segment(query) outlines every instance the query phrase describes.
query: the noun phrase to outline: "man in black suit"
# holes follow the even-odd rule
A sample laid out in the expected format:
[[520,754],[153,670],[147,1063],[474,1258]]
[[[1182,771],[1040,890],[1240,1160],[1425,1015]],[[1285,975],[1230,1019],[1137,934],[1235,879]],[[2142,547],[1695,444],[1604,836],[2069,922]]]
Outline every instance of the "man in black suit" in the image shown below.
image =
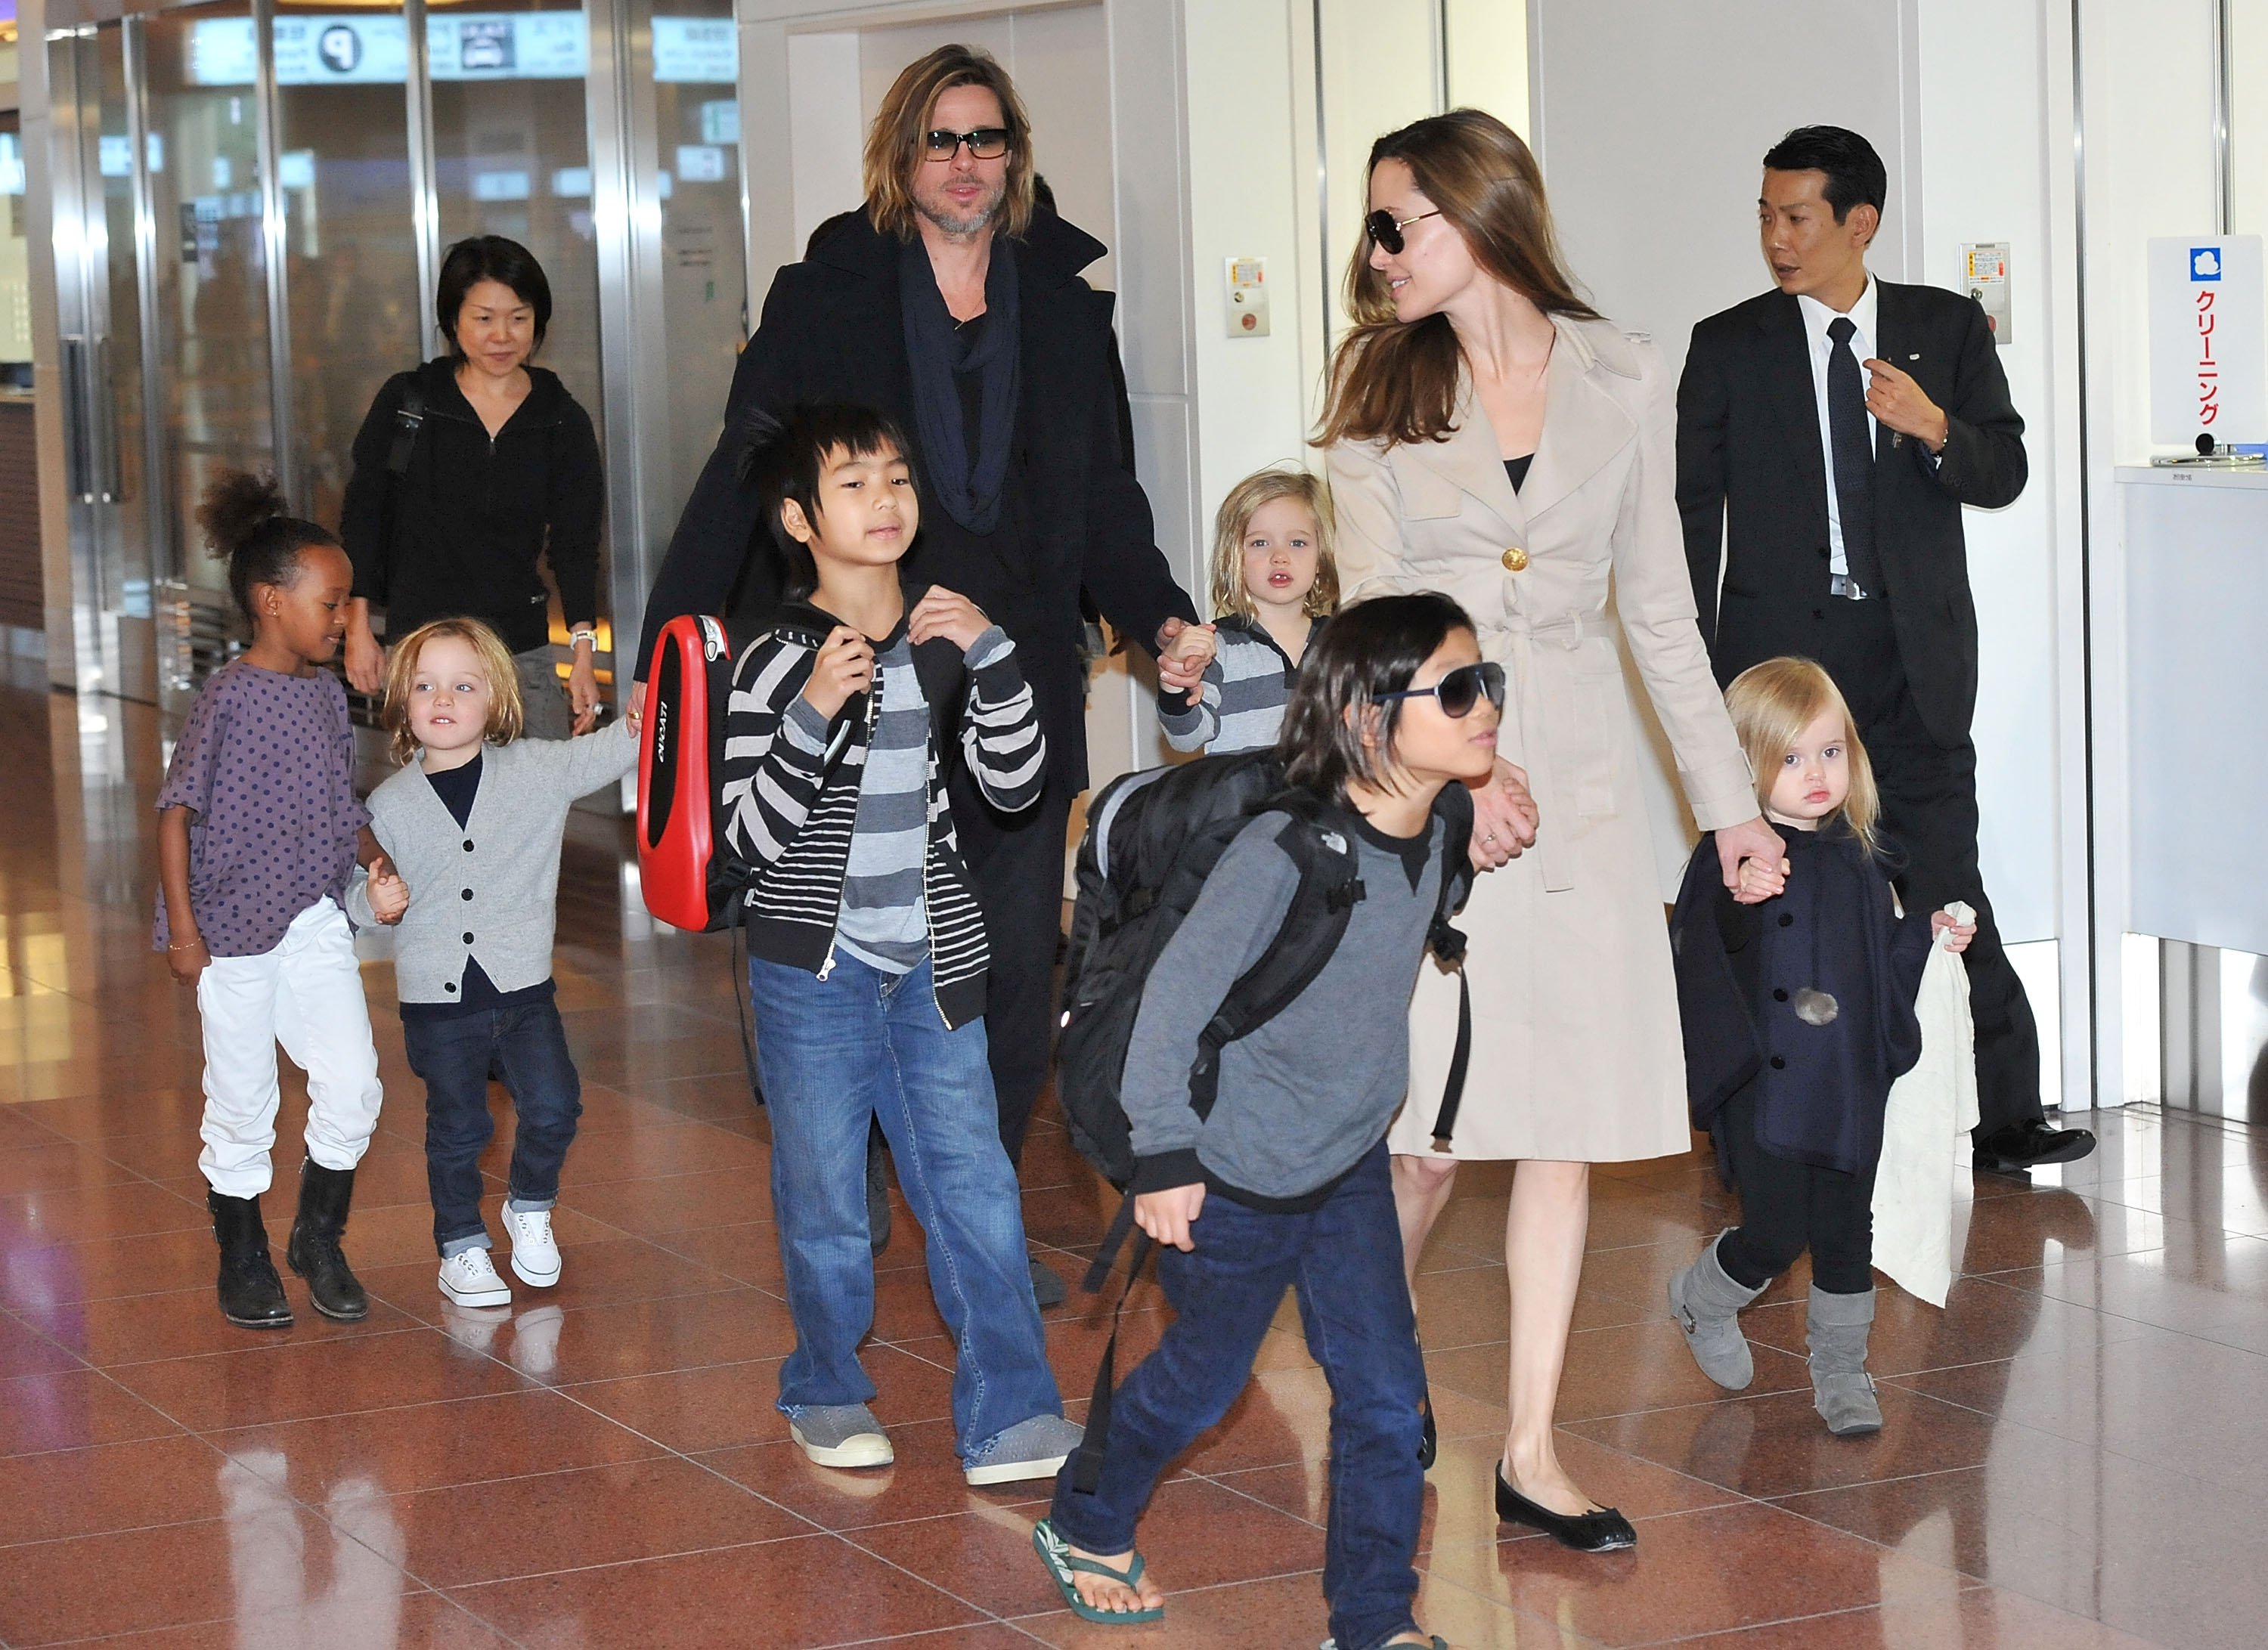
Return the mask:
[[2007,1174],[2084,1157],[2095,1145],[2088,1131],[2049,1127],[2040,1101],[2038,1037],[2032,1011],[2004,949],[1980,880],[1971,720],[1977,685],[1977,633],[1965,560],[1962,506],[2003,507],[2020,495],[2028,475],[2021,431],[1982,309],[1948,290],[1874,280],[1864,261],[1886,198],[1886,168],[1865,137],[1837,127],[1792,131],[1765,156],[1759,220],[1762,247],[1778,289],[1703,320],[1694,330],[1679,393],[1678,497],[1700,622],[1721,682],[1768,657],[1808,656],[1824,664],[1848,700],[1879,780],[1884,833],[1904,860],[1898,885],[1907,908],[1932,911],[1957,898],[1977,908],[1979,931],[1967,952],[1982,1119],[1973,1137],[1977,1168]]

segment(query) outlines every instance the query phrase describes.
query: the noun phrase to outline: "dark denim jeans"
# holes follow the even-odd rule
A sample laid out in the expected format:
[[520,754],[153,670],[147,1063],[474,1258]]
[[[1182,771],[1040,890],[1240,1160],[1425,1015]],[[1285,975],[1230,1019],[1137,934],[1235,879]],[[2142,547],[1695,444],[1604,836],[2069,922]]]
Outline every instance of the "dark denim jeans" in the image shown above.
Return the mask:
[[887,975],[838,950],[828,977],[752,958],[750,981],[762,1084],[773,1137],[771,1178],[775,1216],[798,1344],[780,1370],[780,1411],[869,1403],[877,1394],[856,1352],[873,1324],[875,1285],[864,1188],[870,1120],[880,1120],[904,1195],[926,1237],[931,1291],[956,1344],[953,1404],[958,1450],[965,1460],[1016,1423],[1062,1411],[1031,1286],[1018,1182],[1001,1143],[982,1020],[947,1031],[938,1009],[927,960],[904,976]]
[[505,1008],[442,1017],[405,1016],[402,1023],[409,1064],[427,1086],[426,1151],[436,1242],[444,1258],[468,1248],[492,1247],[479,1210],[483,1184],[477,1161],[494,1135],[487,1092],[492,1067],[499,1073],[515,1104],[516,1131],[508,1184],[510,1203],[519,1210],[549,1208],[556,1202],[560,1171],[581,1115],[580,1086],[554,999],[546,998]]
[[1114,1396],[1108,1455],[1097,1492],[1090,1497],[1071,1488],[1075,1457],[1058,1477],[1050,1518],[1065,1540],[1087,1551],[1113,1556],[1133,1547],[1137,1520],[1166,1469],[1196,1438],[1219,1421],[1248,1382],[1256,1355],[1287,1286],[1295,1287],[1308,1348],[1324,1372],[1331,1392],[1329,1499],[1323,1586],[1332,1636],[1342,1650],[1368,1650],[1413,1627],[1414,1554],[1420,1530],[1424,1476],[1418,1462],[1425,1375],[1406,1284],[1386,1147],[1381,1140],[1317,1211],[1298,1214],[1261,1212],[1211,1192],[1193,1227],[1194,1251],[1162,1250],[1159,1278],[1177,1316],[1157,1348],[1123,1381]]

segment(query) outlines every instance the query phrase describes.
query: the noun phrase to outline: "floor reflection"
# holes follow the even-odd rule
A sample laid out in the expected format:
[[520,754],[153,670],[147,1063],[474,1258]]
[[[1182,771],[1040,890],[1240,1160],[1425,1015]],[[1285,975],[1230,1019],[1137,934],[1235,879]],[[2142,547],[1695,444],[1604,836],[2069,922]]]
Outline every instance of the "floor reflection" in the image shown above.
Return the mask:
[[[559,1290],[484,1313],[447,1307],[437,1294],[418,1104],[382,954],[364,963],[388,1101],[360,1179],[349,1247],[375,1301],[368,1322],[247,1337],[211,1310],[213,1251],[195,1166],[200,1055],[194,1008],[148,952],[151,806],[165,747],[149,711],[0,688],[0,764],[18,802],[0,837],[0,1645],[66,1644],[125,1633],[193,1645],[695,1646],[903,1643],[915,1646],[1316,1644],[1329,1400],[1286,1303],[1247,1396],[1161,1489],[1143,1547],[1173,1595],[1166,1630],[1123,1635],[1073,1624],[1028,1557],[1032,1494],[969,1491],[951,1456],[950,1344],[927,1296],[921,1234],[901,1208],[866,1357],[900,1458],[887,1471],[843,1476],[805,1462],[770,1404],[791,1346],[770,1204],[768,1128],[746,1097],[728,947],[646,919],[623,827],[595,814],[572,819],[561,888],[560,1005],[585,1081],[585,1120],[554,1219],[569,1271]],[[1736,1213],[1703,1157],[1616,1166],[1595,1176],[1590,1246],[1562,1394],[1562,1455],[1583,1484],[1638,1521],[1636,1551],[1585,1559],[1495,1524],[1490,1484],[1506,1417],[1505,1175],[1476,1167],[1442,1219],[1417,1291],[1442,1444],[1427,1486],[1420,1613],[1458,1646],[1574,1646],[1689,1640],[1741,1647],[2253,1646],[2268,1595],[2268,1138],[2240,1123],[2144,1108],[2094,1116],[2102,1149],[2033,1183],[1977,1179],[1945,1310],[1884,1291],[1873,1353],[1889,1426],[1874,1440],[1832,1440],[1809,1407],[1800,1268],[1747,1314],[1758,1379],[1735,1397],[1701,1379],[1661,1307],[1664,1280]],[[1077,1271],[1111,1204],[1050,1122],[1027,1153],[1026,1226],[1059,1271]],[[1049,1347],[1074,1411],[1092,1382],[1109,1317],[1079,1303],[1049,1315]],[[1154,1345],[1163,1309],[1153,1284],[1128,1309],[1121,1359]],[[499,1198],[513,1131],[500,1101],[489,1189]],[[305,1087],[287,1076],[281,1138],[297,1138]]]

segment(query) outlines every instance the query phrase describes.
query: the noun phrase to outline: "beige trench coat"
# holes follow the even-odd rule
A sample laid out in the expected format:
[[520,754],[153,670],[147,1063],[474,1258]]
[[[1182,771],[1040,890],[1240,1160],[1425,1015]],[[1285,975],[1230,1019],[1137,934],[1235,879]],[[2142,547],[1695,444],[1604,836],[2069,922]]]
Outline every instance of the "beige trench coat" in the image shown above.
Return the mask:
[[[1430,444],[1344,443],[1327,453],[1346,597],[1436,589],[1456,598],[1476,620],[1483,655],[1505,665],[1509,683],[1500,754],[1526,770],[1542,818],[1537,844],[1506,867],[1481,877],[1463,917],[1475,1028],[1470,1077],[1453,1143],[1456,1158],[1620,1161],[1690,1149],[1682,1045],[1660,881],[1640,782],[1641,736],[1610,629],[1609,591],[1633,659],[1675,752],[1683,790],[1703,829],[1736,824],[1758,814],[1754,788],[1698,634],[1674,494],[1673,388],[1653,346],[1605,322],[1562,320],[1548,373],[1543,433],[1522,490],[1511,488],[1491,425],[1465,386],[1452,437]],[[1395,1153],[1428,1153],[1456,1026],[1456,983],[1431,965],[1422,968],[1412,1010],[1410,1097],[1388,1138]]]

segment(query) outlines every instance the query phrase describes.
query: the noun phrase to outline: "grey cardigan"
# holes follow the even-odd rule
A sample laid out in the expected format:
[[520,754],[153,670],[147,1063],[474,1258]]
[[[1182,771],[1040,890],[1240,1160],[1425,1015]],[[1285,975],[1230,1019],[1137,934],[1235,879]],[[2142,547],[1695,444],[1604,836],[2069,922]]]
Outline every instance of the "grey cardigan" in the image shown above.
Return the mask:
[[[467,825],[460,827],[414,761],[380,784],[369,799],[372,830],[410,888],[410,903],[395,933],[397,998],[406,1003],[453,1003],[468,956],[474,957],[499,991],[511,993],[550,978],[560,853],[568,809],[573,799],[618,778],[636,762],[639,744],[625,723],[616,722],[592,734],[563,741],[534,739],[482,747],[482,774]],[[364,883],[357,878],[349,893],[350,914],[358,924],[372,921]]]

